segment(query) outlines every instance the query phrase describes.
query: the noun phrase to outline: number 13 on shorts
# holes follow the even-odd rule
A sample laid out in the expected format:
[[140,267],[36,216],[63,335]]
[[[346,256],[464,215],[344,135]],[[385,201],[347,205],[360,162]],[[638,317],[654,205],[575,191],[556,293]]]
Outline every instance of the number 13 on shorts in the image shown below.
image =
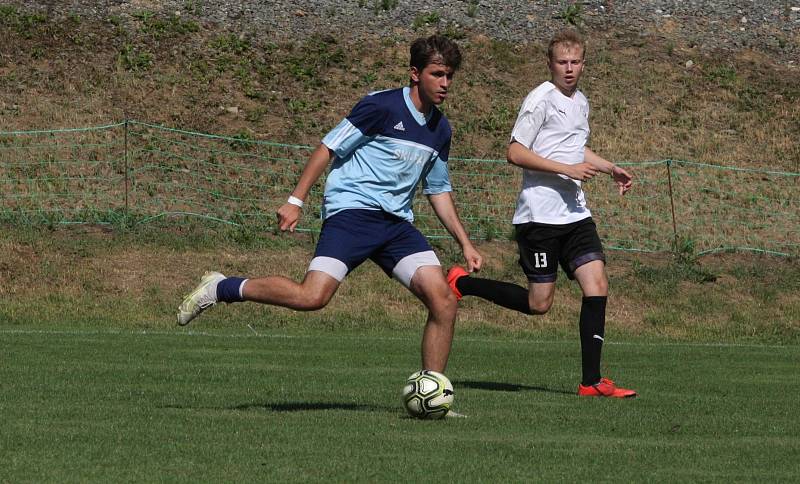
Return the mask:
[[546,268],[548,264],[547,263],[547,254],[544,252],[536,252],[532,255],[534,255],[534,262],[535,268]]

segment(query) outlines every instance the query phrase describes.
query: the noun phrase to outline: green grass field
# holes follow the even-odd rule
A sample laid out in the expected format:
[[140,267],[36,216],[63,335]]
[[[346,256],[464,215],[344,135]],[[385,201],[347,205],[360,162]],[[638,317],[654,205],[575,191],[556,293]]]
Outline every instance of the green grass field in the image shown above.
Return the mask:
[[[0,226],[0,482],[506,482],[510,481],[737,482],[797,482],[800,475],[800,419],[797,410],[800,358],[800,259],[724,251],[696,256],[710,235],[742,226],[745,240],[776,242],[794,255],[797,244],[795,178],[741,171],[734,177],[695,167],[675,177],[678,254],[608,252],[610,295],[604,359],[606,375],[641,393],[631,401],[581,399],[575,395],[580,369],[576,330],[580,291],[560,276],[555,305],[546,317],[528,318],[467,297],[460,305],[457,335],[447,373],[456,390],[455,410],[468,416],[429,423],[405,417],[399,396],[405,377],[418,369],[422,305],[371,264],[349,277],[327,309],[312,314],[248,305],[219,308],[186,331],[173,326],[175,307],[206,269],[251,276],[277,273],[301,278],[313,251],[313,235],[280,236],[245,221],[239,230],[170,217],[134,230],[125,225],[57,226],[55,218],[36,225],[27,211]],[[397,32],[332,41],[329,35],[294,39],[267,38],[202,22],[202,2],[186,1],[184,16],[156,15],[139,3],[132,24],[114,18],[57,18],[18,6],[0,7],[0,72],[0,105],[4,130],[76,128],[132,119],[250,141],[315,145],[366,92],[406,84],[406,40],[424,32]],[[593,149],[611,161],[636,163],[666,159],[796,173],[800,168],[799,117],[800,85],[780,60],[749,47],[725,56],[701,47],[681,29],[664,29],[653,35],[625,30],[590,33],[589,70],[581,84],[592,103]],[[453,158],[503,160],[510,130],[524,94],[547,77],[542,44],[515,45],[478,36],[461,39],[466,62],[444,109],[454,128]],[[89,181],[115,182],[123,169],[102,169],[123,138],[103,136],[81,145],[70,140],[48,155],[34,138],[0,137],[13,183],[0,193],[13,208],[36,188],[79,194],[76,202],[50,201],[58,211],[93,209]],[[505,228],[479,247],[486,257],[485,276],[524,283]],[[163,203],[176,195],[150,175],[166,168],[155,131],[139,135],[156,171],[137,170],[138,195]],[[491,185],[492,171],[456,182],[483,197],[469,203],[511,208]],[[590,198],[605,223],[630,224],[630,195],[622,217],[597,188]],[[642,213],[664,213],[648,194],[667,190],[637,171]],[[652,216],[640,224],[655,234],[673,234],[669,218]],[[436,241],[435,249],[447,266],[461,260],[452,242]],[[203,183],[190,190],[208,195],[202,203],[218,205],[224,193]],[[275,171],[269,183],[284,198],[294,181]],[[179,160],[205,159],[179,134]],[[214,156],[251,160],[227,141]],[[224,169],[220,176],[252,181],[252,171]],[[261,189],[251,211],[272,216]],[[80,165],[72,175],[65,167],[76,159],[102,168],[93,174]],[[122,195],[121,181],[99,194]],[[474,218],[468,229],[480,233],[482,219]],[[208,181],[208,164],[197,170]],[[462,217],[477,217],[466,205]]]
[[489,337],[474,331],[458,332],[447,373],[456,388],[455,409],[468,417],[421,422],[405,417],[398,397],[404,378],[418,368],[419,332],[406,330],[338,331],[264,330],[233,322],[225,329],[208,329],[200,323],[189,330],[79,329],[0,325],[2,431],[0,435],[0,482],[184,482],[433,481],[478,482],[531,481],[735,481],[789,482],[800,476],[800,419],[796,416],[800,346],[690,344],[638,339],[607,343],[604,355],[607,375],[641,392],[636,400],[585,399],[575,395],[579,371],[578,338],[541,338],[531,335]]

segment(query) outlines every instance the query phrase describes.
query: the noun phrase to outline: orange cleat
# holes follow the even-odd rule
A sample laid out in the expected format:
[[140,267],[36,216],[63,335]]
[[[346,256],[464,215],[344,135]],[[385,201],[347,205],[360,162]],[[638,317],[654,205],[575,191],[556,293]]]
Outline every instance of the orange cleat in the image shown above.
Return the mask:
[[456,265],[449,270],[447,274],[447,281],[449,286],[458,299],[456,300],[461,300],[463,296],[456,286],[457,280],[469,274],[463,267]]
[[578,395],[581,396],[603,397],[620,398],[632,398],[637,396],[637,393],[633,390],[617,387],[613,381],[607,378],[601,378],[600,382],[589,386],[579,385],[578,390]]

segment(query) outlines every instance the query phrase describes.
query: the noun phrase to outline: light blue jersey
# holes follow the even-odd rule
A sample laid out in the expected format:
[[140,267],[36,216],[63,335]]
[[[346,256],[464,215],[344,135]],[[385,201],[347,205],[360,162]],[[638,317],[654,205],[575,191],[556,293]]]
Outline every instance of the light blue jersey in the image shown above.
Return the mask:
[[413,222],[412,204],[417,185],[422,181],[423,193],[427,195],[451,191],[447,162],[450,148],[451,128],[445,116],[435,106],[427,118],[417,111],[409,96],[410,89],[406,87],[371,94],[359,101],[348,116],[323,138],[322,143],[336,154],[326,181],[323,206],[323,219],[345,209],[362,209],[381,210]]

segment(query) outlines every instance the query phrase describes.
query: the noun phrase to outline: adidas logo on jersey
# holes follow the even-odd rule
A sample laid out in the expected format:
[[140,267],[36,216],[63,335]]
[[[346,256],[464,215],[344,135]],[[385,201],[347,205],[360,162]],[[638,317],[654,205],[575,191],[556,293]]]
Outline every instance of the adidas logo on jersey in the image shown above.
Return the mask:
[[405,131],[402,121],[398,123],[393,127],[396,130],[401,131]]

